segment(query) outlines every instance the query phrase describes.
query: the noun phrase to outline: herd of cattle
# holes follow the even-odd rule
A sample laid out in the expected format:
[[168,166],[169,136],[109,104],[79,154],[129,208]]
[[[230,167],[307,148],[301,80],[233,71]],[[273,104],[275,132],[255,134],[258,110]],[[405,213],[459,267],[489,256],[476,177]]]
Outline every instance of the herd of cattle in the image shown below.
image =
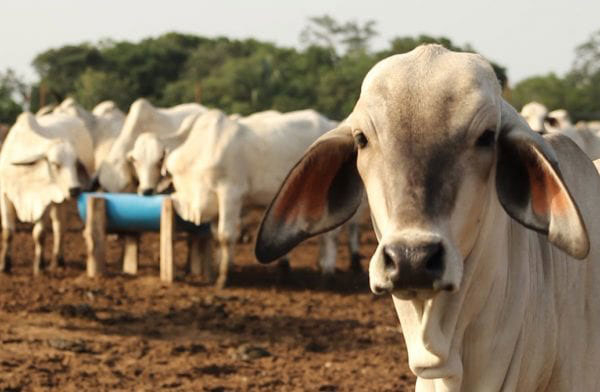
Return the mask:
[[[214,222],[213,227],[220,250],[217,286],[224,287],[229,265],[233,262],[234,246],[238,237],[242,211],[246,207],[267,206],[289,170],[311,143],[338,124],[312,110],[283,113],[271,110],[244,117],[237,115],[228,116],[218,110],[210,110],[196,103],[178,105],[169,109],[155,108],[145,99],[135,100],[126,116],[111,101],[101,102],[90,113],[70,98],[53,108],[44,108],[35,115],[27,112],[20,115],[8,133],[2,147],[0,162],[0,183],[3,242],[0,257],[0,269],[5,272],[11,268],[9,250],[16,219],[34,224],[33,233],[35,248],[33,272],[38,275],[42,264],[44,232],[48,219],[52,222],[54,245],[50,266],[54,268],[62,263],[62,241],[65,216],[64,202],[84,190],[97,187],[110,192],[138,192],[141,196],[171,191],[176,210],[181,217],[196,224]],[[322,235],[319,264],[324,275],[335,271],[337,230]],[[358,221],[349,222],[349,244],[354,269],[360,269]]]
[[368,204],[379,243],[369,263],[369,283],[374,294],[391,293],[408,348],[410,369],[417,375],[416,391],[600,391],[600,237],[600,176],[593,160],[600,158],[600,123],[594,122],[572,125],[565,110],[550,112],[539,103],[527,104],[520,115],[501,97],[501,90],[490,63],[477,54],[451,52],[438,45],[425,45],[405,54],[392,56],[376,64],[365,77],[358,102],[349,117],[339,124],[311,110],[288,113],[269,111],[241,117],[191,103],[161,110],[142,99],[133,103],[127,116],[107,101],[88,112],[69,98],[48,113],[23,113],[10,130],[0,152],[0,185],[3,238],[0,269],[10,269],[8,251],[16,219],[34,223],[35,254],[34,273],[40,269],[45,218],[50,216],[55,237],[52,265],[60,264],[64,201],[93,183],[110,192],[136,192],[145,195],[171,190],[178,215],[196,224],[211,221],[220,250],[218,286],[224,286],[244,207],[267,207],[256,241],[256,256],[261,263],[280,259],[305,238],[322,234],[320,265],[323,273],[333,273],[336,258],[335,237],[341,225],[349,224],[354,268],[359,268],[356,212]]

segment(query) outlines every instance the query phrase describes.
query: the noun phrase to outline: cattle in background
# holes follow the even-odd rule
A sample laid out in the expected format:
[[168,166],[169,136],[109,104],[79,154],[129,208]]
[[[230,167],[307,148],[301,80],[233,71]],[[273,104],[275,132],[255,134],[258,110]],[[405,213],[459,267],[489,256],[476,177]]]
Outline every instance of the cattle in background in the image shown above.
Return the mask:
[[193,103],[178,105],[171,108],[156,108],[144,99],[138,99],[131,106],[126,118],[122,129],[105,159],[100,166],[98,179],[101,187],[110,192],[123,192],[135,190],[135,184],[134,173],[127,158],[128,154],[132,149],[137,138],[144,133],[154,134],[160,139],[176,132],[180,125],[187,116],[204,112],[206,109],[201,105]]
[[43,248],[46,216],[52,215],[54,239],[51,267],[57,266],[62,258],[62,243],[65,219],[64,214],[64,201],[76,196],[86,185],[89,175],[94,169],[93,142],[83,122],[77,117],[61,114],[48,114],[37,118],[28,111],[19,116],[15,124],[10,130],[0,153],[0,210],[2,221],[2,249],[0,255],[0,271],[10,271],[10,246],[17,218],[23,222],[34,223],[33,234],[35,245],[35,254],[32,272],[37,276],[42,265]]
[[527,104],[522,108],[521,113],[533,131],[541,133],[560,133],[570,138],[593,160],[600,158],[600,137],[592,129],[573,126],[567,111],[563,109],[560,109],[549,112],[545,106],[536,102],[532,102]]
[[87,111],[72,98],[67,98],[59,105],[54,108],[53,113],[60,113],[77,117],[83,122],[87,129],[88,133],[92,138],[94,153],[94,159],[95,165],[93,174],[95,175],[101,164],[107,156],[121,129],[124,123],[125,117],[124,113],[111,101],[106,101],[102,102],[95,107],[92,112]]
[[[175,208],[181,217],[197,224],[214,221],[220,249],[218,288],[226,284],[229,264],[233,262],[234,246],[238,237],[243,207],[267,206],[288,171],[300,157],[305,148],[327,131],[337,126],[337,122],[332,121],[312,110],[306,110],[280,114],[276,112],[259,113],[236,121],[229,118],[220,110],[211,110],[196,119],[186,141],[167,158],[166,167],[172,178],[175,191],[173,195]],[[336,232],[323,235],[319,264],[324,274],[331,274],[335,271],[336,251]],[[360,268],[358,249],[358,232],[354,221],[351,245],[355,270]]]
[[255,254],[264,262],[275,259],[307,237],[340,224],[354,213],[366,190],[373,223],[379,243],[369,265],[370,285],[374,293],[391,293],[408,349],[410,369],[418,376],[416,391],[600,391],[600,259],[600,212],[597,201],[600,190],[600,178],[590,159],[568,138],[560,134],[539,135],[503,99],[492,66],[480,55],[451,52],[438,45],[425,45],[403,55],[392,56],[377,63],[364,78],[358,102],[347,121],[315,142],[291,171],[266,214],[259,231]]

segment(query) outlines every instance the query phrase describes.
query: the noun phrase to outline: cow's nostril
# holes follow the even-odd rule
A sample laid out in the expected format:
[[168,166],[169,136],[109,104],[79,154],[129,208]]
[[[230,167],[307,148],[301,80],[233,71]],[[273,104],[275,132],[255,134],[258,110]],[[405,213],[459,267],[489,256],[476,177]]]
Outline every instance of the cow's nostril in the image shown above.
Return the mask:
[[425,269],[430,272],[436,274],[441,274],[443,271],[443,267],[444,249],[441,243],[439,243],[435,245],[434,244],[435,248],[431,250],[429,255],[427,258],[425,265]]
[[396,265],[398,261],[394,249],[385,246],[383,254],[384,258],[384,266],[386,270],[395,269],[397,268]]

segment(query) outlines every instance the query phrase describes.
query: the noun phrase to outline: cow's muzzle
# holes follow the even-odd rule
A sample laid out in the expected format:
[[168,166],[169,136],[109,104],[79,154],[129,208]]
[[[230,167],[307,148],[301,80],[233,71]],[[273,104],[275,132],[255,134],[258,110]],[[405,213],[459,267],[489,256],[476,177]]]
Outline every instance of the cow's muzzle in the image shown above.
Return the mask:
[[442,242],[438,240],[417,243],[398,241],[382,245],[381,253],[376,261],[378,265],[370,272],[372,290],[377,294],[388,292],[401,292],[416,293],[422,291],[434,292],[441,290],[452,290],[452,287],[445,287],[442,283],[442,278],[444,274],[446,253]]
[[79,186],[75,187],[70,187],[69,190],[69,194],[71,198],[75,198],[79,196],[81,193],[82,192],[81,187],[77,187]]
[[145,196],[149,196],[153,194],[154,192],[155,191],[151,188],[146,188],[141,190],[140,191],[141,195]]

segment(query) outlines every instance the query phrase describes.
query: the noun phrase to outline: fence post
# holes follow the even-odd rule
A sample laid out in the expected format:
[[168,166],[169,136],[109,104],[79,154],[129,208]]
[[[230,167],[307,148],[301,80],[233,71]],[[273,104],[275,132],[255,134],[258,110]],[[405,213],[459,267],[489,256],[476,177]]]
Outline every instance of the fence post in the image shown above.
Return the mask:
[[173,252],[174,215],[173,204],[171,197],[167,197],[162,201],[160,231],[160,279],[165,282],[173,283],[174,277]]
[[87,276],[91,278],[104,275],[105,271],[105,255],[106,233],[106,216],[105,199],[91,196],[86,199],[87,214],[86,219],[86,225],[84,231],[84,236],[86,243],[88,252],[87,263]]

